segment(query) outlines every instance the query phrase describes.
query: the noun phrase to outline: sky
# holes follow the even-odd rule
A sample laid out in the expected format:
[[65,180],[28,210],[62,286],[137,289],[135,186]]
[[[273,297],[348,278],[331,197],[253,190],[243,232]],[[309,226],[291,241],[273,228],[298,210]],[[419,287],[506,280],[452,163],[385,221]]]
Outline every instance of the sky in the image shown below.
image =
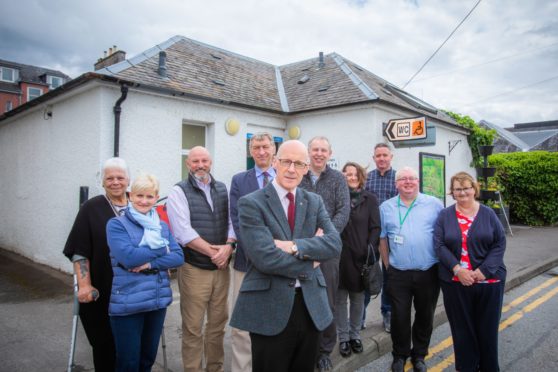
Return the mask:
[[470,116],[477,121],[483,119],[503,127],[509,127],[516,123],[558,120],[558,0],[481,0],[474,10],[424,68],[410,83],[405,85],[475,6],[479,0],[132,0],[98,0],[91,2],[72,0],[20,0],[5,3],[2,7],[0,30],[0,59],[55,69],[74,77],[93,70],[93,64],[113,45],[125,51],[130,58],[174,36],[179,35],[275,65],[281,65],[318,57],[319,52],[338,54],[438,108]]

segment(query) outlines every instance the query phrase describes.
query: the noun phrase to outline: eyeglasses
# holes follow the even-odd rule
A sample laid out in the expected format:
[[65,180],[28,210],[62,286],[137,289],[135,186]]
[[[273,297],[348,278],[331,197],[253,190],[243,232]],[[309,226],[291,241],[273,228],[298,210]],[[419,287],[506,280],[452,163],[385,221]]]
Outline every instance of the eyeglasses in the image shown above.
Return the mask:
[[464,188],[454,188],[453,191],[454,192],[456,193],[467,192],[472,189],[474,188],[472,187],[466,187]]
[[414,181],[418,179],[417,177],[401,177],[403,178],[399,178],[395,181],[401,181],[405,182],[410,181]]
[[295,169],[303,169],[307,167],[307,164],[303,162],[299,161],[294,161],[287,159],[278,159],[280,165],[285,168],[290,168],[291,165],[294,165]]

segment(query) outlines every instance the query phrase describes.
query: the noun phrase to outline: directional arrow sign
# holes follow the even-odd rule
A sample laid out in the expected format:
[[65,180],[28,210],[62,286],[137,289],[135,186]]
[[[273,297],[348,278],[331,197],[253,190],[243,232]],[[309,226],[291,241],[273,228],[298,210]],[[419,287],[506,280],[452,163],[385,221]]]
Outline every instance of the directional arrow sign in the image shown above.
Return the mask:
[[426,122],[426,117],[415,117],[417,118],[395,119],[389,120],[389,121],[386,127],[384,135],[392,142],[397,141],[409,140],[422,139],[427,137]]

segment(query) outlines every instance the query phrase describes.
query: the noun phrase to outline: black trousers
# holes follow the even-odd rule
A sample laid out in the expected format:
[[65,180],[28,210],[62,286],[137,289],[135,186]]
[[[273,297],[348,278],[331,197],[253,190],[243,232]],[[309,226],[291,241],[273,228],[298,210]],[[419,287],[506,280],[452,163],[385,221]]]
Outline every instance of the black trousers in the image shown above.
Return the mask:
[[108,314],[108,299],[104,302],[99,301],[85,304],[80,304],[80,318],[88,340],[92,348],[95,371],[114,371],[116,366],[115,361],[116,354],[114,341],[110,324],[110,320]]
[[271,336],[267,336],[251,333],[250,332],[252,352],[252,368],[253,372],[305,372],[303,371],[313,372],[318,349],[318,341],[319,333],[314,324],[305,306],[303,296],[301,291],[297,290],[293,307],[289,320],[285,329],[277,335]]
[[[393,356],[397,358],[424,358],[428,353],[428,349],[433,328],[433,317],[439,294],[440,288],[436,264],[426,271],[414,270],[398,270],[390,266],[388,270],[388,279],[387,290],[391,303],[391,335],[393,347]],[[412,305],[415,310],[415,319],[411,326],[411,317]]]
[[456,365],[456,369],[462,372],[477,371],[495,372],[499,371],[498,354],[498,332],[503,300],[505,282],[486,284],[477,284],[470,286],[464,286],[458,282],[442,282],[441,283],[445,307],[451,330],[453,340]]

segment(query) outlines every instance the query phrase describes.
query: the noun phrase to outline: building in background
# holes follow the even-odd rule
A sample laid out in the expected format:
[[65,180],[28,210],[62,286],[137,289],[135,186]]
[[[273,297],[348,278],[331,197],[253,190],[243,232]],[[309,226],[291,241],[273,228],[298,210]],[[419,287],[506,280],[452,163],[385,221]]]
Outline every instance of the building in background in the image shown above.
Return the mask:
[[519,123],[509,128],[504,128],[482,119],[479,123],[483,127],[496,130],[497,136],[494,142],[494,153],[499,153],[523,151],[538,151],[540,150],[558,152],[558,120],[526,123]]
[[213,158],[212,174],[228,184],[233,175],[253,165],[247,147],[248,139],[256,132],[267,131],[273,135],[278,146],[286,139],[298,139],[305,142],[318,135],[328,136],[334,151],[329,165],[339,170],[347,160],[369,166],[374,145],[378,142],[387,142],[383,127],[392,119],[426,117],[427,138],[417,141],[403,141],[394,146],[394,168],[399,169],[405,165],[425,169],[424,174],[436,182],[444,200],[451,204],[444,192],[452,174],[463,170],[473,172],[469,165],[472,158],[466,139],[469,131],[457,124],[440,110],[406,92],[336,53],[318,54],[313,58],[281,66],[276,66],[180,36],[176,36],[130,59],[120,52],[110,59],[114,52],[97,61],[96,71],[86,73],[66,83],[63,88],[51,91],[0,116],[0,165],[3,181],[0,185],[0,196],[8,213],[0,214],[0,246],[56,268],[70,272],[72,267],[60,253],[78,208],[80,186],[89,186],[89,197],[100,194],[100,168],[105,159],[117,154],[129,162],[132,179],[141,170],[157,175],[161,183],[161,197],[186,174],[184,161],[192,147],[202,145],[209,149]]
[[3,60],[0,60],[0,113],[4,113],[13,109],[42,95],[62,85],[71,79],[60,71]]

